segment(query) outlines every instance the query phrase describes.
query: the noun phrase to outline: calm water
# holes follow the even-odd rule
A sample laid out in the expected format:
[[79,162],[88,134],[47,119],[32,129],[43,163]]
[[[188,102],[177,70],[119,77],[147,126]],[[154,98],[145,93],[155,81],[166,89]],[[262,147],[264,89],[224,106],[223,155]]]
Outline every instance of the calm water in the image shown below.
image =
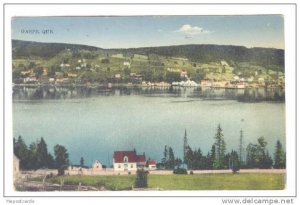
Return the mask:
[[[103,89],[90,89],[85,87],[77,88],[28,88],[20,87],[13,90],[13,129],[14,137],[21,135],[27,144],[34,142],[37,138],[44,137],[48,145],[48,149],[53,153],[53,145],[58,144],[64,145],[68,150],[72,164],[79,164],[80,156],[84,157],[86,165],[90,165],[96,159],[107,165],[112,163],[112,155],[114,150],[131,150],[136,149],[139,154],[145,152],[147,157],[160,161],[163,156],[164,144],[172,147],[176,156],[182,157],[183,137],[185,128],[187,131],[189,143],[193,149],[200,147],[205,154],[209,151],[214,141],[217,126],[220,122],[223,129],[228,151],[232,149],[238,149],[239,135],[240,128],[244,130],[245,147],[250,142],[255,143],[258,137],[263,136],[267,139],[269,152],[273,155],[276,140],[280,140],[285,145],[285,112],[284,93],[280,91],[272,91],[258,90],[254,91],[234,90],[202,90],[190,88],[186,89],[118,89],[109,90]],[[277,101],[267,101],[272,99]]]

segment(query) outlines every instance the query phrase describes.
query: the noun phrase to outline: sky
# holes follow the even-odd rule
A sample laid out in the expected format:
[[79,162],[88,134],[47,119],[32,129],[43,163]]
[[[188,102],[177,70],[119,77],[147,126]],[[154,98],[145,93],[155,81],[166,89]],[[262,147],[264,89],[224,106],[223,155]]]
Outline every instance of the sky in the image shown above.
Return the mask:
[[[284,49],[284,17],[280,15],[252,15],[238,16],[231,15],[227,16],[126,16],[116,16],[110,17],[106,16],[100,17],[16,17],[12,18],[12,39],[42,42],[74,43],[94,46],[104,48],[126,48],[193,44],[239,45],[249,47],[258,47],[279,48]],[[46,30],[51,30],[51,33],[42,33]]]

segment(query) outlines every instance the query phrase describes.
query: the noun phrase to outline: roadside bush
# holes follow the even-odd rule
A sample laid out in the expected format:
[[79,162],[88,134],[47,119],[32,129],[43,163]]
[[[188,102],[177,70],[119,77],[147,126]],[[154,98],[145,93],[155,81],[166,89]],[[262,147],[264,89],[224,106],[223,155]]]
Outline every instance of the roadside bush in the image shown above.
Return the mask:
[[187,174],[187,172],[188,174],[187,169],[183,168],[177,168],[173,170],[173,173],[176,174]]
[[232,173],[235,174],[240,170],[239,166],[233,166],[232,169]]

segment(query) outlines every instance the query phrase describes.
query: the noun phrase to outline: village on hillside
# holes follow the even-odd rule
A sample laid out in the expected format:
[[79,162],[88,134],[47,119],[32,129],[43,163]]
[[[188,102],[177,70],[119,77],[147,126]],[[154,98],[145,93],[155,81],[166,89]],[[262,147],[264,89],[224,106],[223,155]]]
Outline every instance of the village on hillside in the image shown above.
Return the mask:
[[[94,87],[99,86],[117,87],[119,86],[160,87],[168,87],[172,86],[191,87],[201,86],[202,87],[238,89],[249,88],[257,88],[261,87],[265,88],[276,87],[284,88],[285,82],[284,72],[278,67],[271,64],[263,66],[249,62],[238,62],[222,60],[213,60],[209,62],[196,62],[187,58],[177,57],[169,57],[152,54],[146,55],[139,54],[125,55],[121,53],[109,54],[104,54],[83,50],[73,51],[69,49],[65,49],[59,53],[49,61],[45,61],[39,58],[17,59],[13,59],[13,83],[16,85],[38,86],[42,85],[57,86],[71,86],[82,85]],[[75,54],[80,57],[74,57]],[[86,56],[87,58],[81,57]]]

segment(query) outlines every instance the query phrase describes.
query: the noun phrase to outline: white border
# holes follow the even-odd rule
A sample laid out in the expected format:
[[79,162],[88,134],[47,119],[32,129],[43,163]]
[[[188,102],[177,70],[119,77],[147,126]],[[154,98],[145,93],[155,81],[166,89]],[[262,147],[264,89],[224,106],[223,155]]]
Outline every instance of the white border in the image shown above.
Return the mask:
[[[5,187],[5,195],[8,196],[138,196],[220,196],[292,196],[296,194],[295,185],[295,94],[295,19],[295,9],[294,5],[220,5],[5,5],[5,74],[4,78],[5,84],[5,136]],[[77,16],[95,16],[116,15],[120,16],[133,15],[234,15],[275,14],[283,14],[285,23],[285,39],[286,99],[286,132],[287,136],[286,140],[287,148],[287,189],[280,191],[187,191],[141,192],[121,191],[123,192],[13,192],[12,173],[13,162],[12,155],[12,110],[11,57],[11,18],[15,16],[64,16],[68,15]]]

